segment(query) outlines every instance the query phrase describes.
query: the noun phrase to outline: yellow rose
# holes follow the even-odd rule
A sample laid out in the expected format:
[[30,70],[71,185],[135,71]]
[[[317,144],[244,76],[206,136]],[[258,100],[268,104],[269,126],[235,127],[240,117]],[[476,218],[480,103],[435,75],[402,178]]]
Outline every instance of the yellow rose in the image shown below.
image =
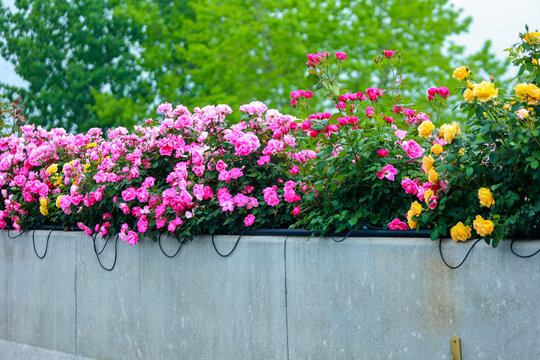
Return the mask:
[[417,225],[418,222],[412,219],[412,216],[414,216],[410,210],[407,214],[407,221],[410,229],[416,229]]
[[93,148],[97,146],[97,143],[93,142],[88,144],[87,143],[87,148]]
[[43,197],[41,198],[40,199],[40,206],[47,206],[48,204],[48,199]]
[[439,144],[434,144],[431,148],[431,152],[437,155],[440,155],[442,153],[443,149],[443,147]]
[[464,242],[468,240],[471,236],[471,230],[470,226],[464,226],[463,222],[458,222],[455,226],[451,228],[450,232],[451,236],[454,241],[460,241]]
[[442,137],[445,141],[449,143],[453,141],[455,138],[456,134],[455,127],[449,124],[443,124],[439,129],[439,137]]
[[452,77],[457,79],[457,80],[461,81],[466,78],[469,74],[469,67],[467,66],[462,66],[457,68],[456,68],[453,73]]
[[515,86],[514,89],[516,93],[516,94],[522,101],[526,101],[530,99],[537,100],[535,101],[540,100],[540,89],[535,85],[531,83],[523,83]]
[[60,201],[63,195],[59,195],[57,199],[56,198],[56,202],[55,204],[57,208],[60,208]]
[[475,97],[472,89],[471,88],[467,88],[464,92],[463,94],[464,98],[467,102],[472,103]]
[[438,174],[435,170],[434,168],[433,168],[429,170],[428,175],[428,181],[433,184],[435,184],[438,180]]
[[536,59],[532,59],[532,61],[531,61],[533,65],[538,66],[538,60]]
[[523,39],[523,40],[530,44],[534,45],[540,43],[540,32],[530,32],[526,34],[525,35]]
[[480,188],[478,191],[478,195],[480,202],[481,205],[489,208],[490,207],[495,203],[494,199],[490,190],[491,189],[485,188]]
[[457,122],[453,121],[451,125],[455,133],[455,134],[460,135],[461,135],[461,130]]
[[429,203],[430,198],[433,196],[434,196],[434,192],[430,189],[429,189],[424,192],[424,199],[426,203]]
[[475,220],[473,222],[473,226],[476,231],[480,236],[484,237],[492,233],[494,229],[494,225],[491,221],[487,219],[485,220],[479,215],[477,215]]
[[40,209],[40,213],[45,216],[49,215],[48,214],[48,210],[47,206],[45,206],[41,205],[39,209]]
[[62,184],[62,177],[58,175],[57,175],[53,178],[54,180],[53,185],[56,186],[58,186]]
[[57,172],[58,171],[58,167],[57,164],[53,164],[51,165],[46,169],[46,173],[49,175],[50,175]]
[[416,201],[414,201],[411,205],[409,212],[414,216],[419,216],[422,212],[422,208],[421,204]]
[[433,168],[434,160],[432,156],[430,155],[431,156],[427,157],[424,156],[422,160],[422,168],[425,173],[427,173]]
[[435,127],[432,122],[428,120],[421,123],[418,129],[419,136],[427,138],[431,135],[432,132]]
[[495,89],[495,87],[493,83],[485,81],[483,81],[479,84],[476,84],[473,88],[473,94],[478,100],[482,102],[486,102],[491,99],[498,96],[498,89]]

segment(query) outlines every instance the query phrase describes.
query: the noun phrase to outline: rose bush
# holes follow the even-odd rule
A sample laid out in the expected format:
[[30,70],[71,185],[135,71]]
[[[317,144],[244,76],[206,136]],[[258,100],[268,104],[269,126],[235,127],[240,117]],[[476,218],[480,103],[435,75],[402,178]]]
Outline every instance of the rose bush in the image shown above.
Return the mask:
[[266,227],[287,226],[293,222],[293,208],[310,189],[295,175],[294,167],[315,157],[315,153],[297,148],[295,135],[298,130],[297,119],[266,108],[261,102],[254,102],[239,109],[247,115],[244,122],[228,126],[225,120],[231,109],[225,105],[196,108],[192,114],[183,106],[173,107],[166,103],[157,108],[164,115],[161,121],[149,119],[132,133],[121,127],[109,131],[105,139],[100,129],[92,129],[86,134],[68,135],[64,129],[46,130],[29,125],[21,128],[24,134],[20,137],[13,135],[0,139],[0,180],[5,205],[0,214],[0,228],[11,225],[17,229],[30,229],[37,223],[42,224],[77,225],[89,235],[97,233],[103,236],[119,233],[122,240],[134,245],[142,235],[156,238],[159,231],[186,237],[198,233],[235,232],[240,228],[253,225]]
[[[46,130],[32,125],[20,126],[21,136],[14,134],[0,138],[0,194],[3,199],[0,210],[0,228],[31,229],[37,224],[77,226],[88,234],[106,236],[117,233],[126,243],[135,244],[143,237],[156,239],[162,232],[181,237],[205,233],[236,233],[256,227],[301,227],[326,233],[371,226],[399,231],[420,228],[432,229],[432,238],[450,235],[455,241],[466,241],[474,235],[483,237],[495,247],[500,239],[520,233],[529,234],[538,229],[540,140],[538,124],[540,99],[538,62],[540,45],[534,32],[527,32],[511,54],[523,80],[508,97],[494,85],[493,79],[477,82],[468,65],[454,70],[453,77],[462,84],[463,108],[469,115],[467,123],[438,123],[451,91],[442,86],[428,88],[426,94],[432,105],[432,109],[419,109],[406,103],[402,90],[404,82],[399,70],[402,54],[397,50],[383,50],[375,60],[389,88],[368,87],[351,91],[340,87],[339,80],[347,60],[346,52],[307,54],[308,79],[313,89],[291,91],[291,104],[299,110],[300,117],[285,115],[257,101],[241,106],[242,121],[233,125],[226,120],[232,110],[228,105],[207,106],[190,110],[181,105],[161,104],[157,109],[160,116],[146,121],[131,132],[121,127],[107,130],[93,129],[84,134],[69,134],[63,129]],[[311,113],[311,104],[321,92],[333,110],[323,113]]]
[[[472,237],[481,237],[495,247],[501,239],[518,235],[529,236],[540,229],[540,187],[538,183],[540,179],[540,107],[538,103],[540,99],[540,73],[538,62],[540,55],[540,44],[537,40],[539,33],[528,32],[521,35],[521,41],[511,48],[510,56],[514,64],[519,67],[519,82],[508,95],[497,88],[493,79],[477,82],[469,68],[464,66],[455,70],[454,77],[464,84],[462,91],[464,101],[460,107],[469,114],[465,131],[461,134],[459,129],[442,125],[437,136],[444,141],[441,148],[432,148],[433,158],[428,164],[447,184],[445,191],[434,191],[438,207],[425,206],[425,211],[414,219],[422,227],[433,228],[432,239],[450,234],[454,240],[464,241]],[[432,193],[429,197],[425,196],[425,201],[430,202]],[[415,181],[423,181],[421,176]],[[471,232],[471,225],[475,231]]]

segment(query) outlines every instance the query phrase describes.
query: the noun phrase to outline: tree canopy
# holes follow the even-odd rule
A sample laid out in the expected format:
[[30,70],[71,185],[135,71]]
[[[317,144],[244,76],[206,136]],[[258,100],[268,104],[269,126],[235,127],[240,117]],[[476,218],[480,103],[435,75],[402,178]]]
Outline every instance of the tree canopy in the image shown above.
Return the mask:
[[[451,87],[450,73],[453,67],[465,64],[464,49],[448,39],[467,30],[471,19],[459,17],[461,12],[445,0],[416,0],[404,2],[397,0],[357,0],[296,2],[291,0],[238,0],[234,1],[154,0],[74,0],[69,2],[53,0],[16,0],[16,12],[0,6],[0,53],[15,65],[16,70],[30,85],[28,90],[21,90],[31,121],[50,127],[61,126],[71,129],[85,130],[91,127],[129,126],[154,113],[153,107],[163,101],[194,107],[227,102],[233,109],[252,100],[259,100],[288,112],[289,92],[299,88],[308,88],[305,64],[307,53],[322,51],[345,51],[348,55],[346,86],[352,91],[362,91],[371,86],[384,86],[376,75],[374,57],[383,48],[403,51],[403,74],[412,74],[405,79],[409,92],[405,94],[414,102],[427,102],[425,90],[432,85]],[[497,77],[504,72],[505,65],[493,60],[488,45],[484,50],[469,60]]]

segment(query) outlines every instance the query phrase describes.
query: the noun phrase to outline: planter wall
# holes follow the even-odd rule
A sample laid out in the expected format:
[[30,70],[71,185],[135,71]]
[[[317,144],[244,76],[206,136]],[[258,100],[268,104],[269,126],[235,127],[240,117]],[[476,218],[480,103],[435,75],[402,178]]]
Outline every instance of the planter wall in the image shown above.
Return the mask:
[[[540,256],[525,260],[511,254],[508,241],[495,250],[482,243],[478,244],[465,264],[458,270],[448,270],[440,259],[437,244],[427,239],[401,238],[350,238],[338,244],[329,239],[276,236],[244,236],[233,255],[225,259],[216,255],[209,236],[198,237],[187,243],[176,258],[167,260],[152,241],[144,241],[137,245],[118,244],[118,262],[113,272],[106,272],[98,265],[90,238],[76,232],[53,232],[45,260],[36,259],[32,247],[32,233],[13,239],[0,232],[0,358],[55,359],[73,358],[114,359],[450,359],[449,338],[461,337],[463,359],[540,359]],[[445,241],[442,246],[449,261],[462,259],[470,245]],[[231,249],[237,237],[216,236],[216,246],[223,251]],[[515,243],[517,251],[529,253],[540,247],[540,241]],[[42,253],[48,231],[36,231],[35,236],[38,252]],[[104,251],[102,259],[106,267],[112,263],[113,242]],[[165,250],[173,251],[176,243],[168,238],[164,243]]]

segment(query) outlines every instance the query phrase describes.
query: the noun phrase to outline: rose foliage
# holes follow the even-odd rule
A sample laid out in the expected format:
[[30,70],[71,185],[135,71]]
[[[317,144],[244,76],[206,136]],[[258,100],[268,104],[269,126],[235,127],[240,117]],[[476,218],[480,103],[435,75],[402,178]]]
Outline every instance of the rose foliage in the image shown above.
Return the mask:
[[[226,120],[232,110],[227,104],[193,109],[164,103],[158,107],[159,119],[148,119],[132,132],[120,126],[104,134],[97,128],[82,134],[70,134],[60,127],[49,131],[33,125],[21,126],[21,136],[11,135],[0,138],[0,194],[3,199],[0,210],[0,228],[31,229],[37,224],[77,226],[89,235],[107,236],[118,234],[123,241],[134,244],[144,237],[156,239],[161,232],[180,237],[206,233],[237,233],[247,228],[303,227],[327,233],[370,226],[401,230],[420,228],[433,229],[432,238],[449,235],[458,242],[481,236],[495,247],[500,239],[520,233],[529,234],[538,229],[540,140],[539,133],[539,41],[535,33],[526,33],[511,52],[524,82],[515,86],[515,93],[507,95],[497,89],[493,79],[477,82],[467,65],[456,69],[453,76],[462,83],[464,102],[460,107],[469,113],[467,124],[439,123],[438,119],[451,92],[445,87],[430,87],[425,94],[433,107],[422,110],[406,104],[401,92],[404,82],[399,70],[402,54],[396,50],[383,50],[375,60],[390,88],[341,89],[339,82],[348,55],[344,52],[307,54],[307,67],[312,89],[291,91],[291,105],[299,110],[300,117],[282,114],[258,101],[241,106],[242,121],[233,125]],[[324,113],[311,113],[310,100],[320,92],[327,98],[333,109]]]

